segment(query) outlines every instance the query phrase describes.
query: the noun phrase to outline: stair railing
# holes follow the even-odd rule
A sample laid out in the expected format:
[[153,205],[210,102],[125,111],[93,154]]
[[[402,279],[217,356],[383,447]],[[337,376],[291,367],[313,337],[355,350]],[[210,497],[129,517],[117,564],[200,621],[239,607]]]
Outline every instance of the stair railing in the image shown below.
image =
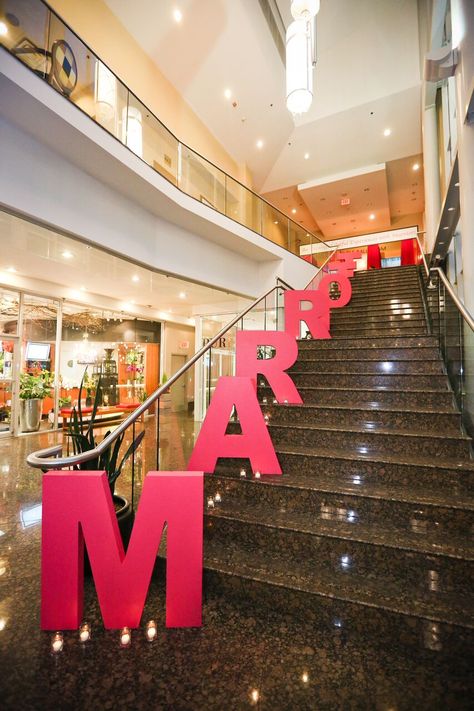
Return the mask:
[[474,319],[459,297],[442,269],[438,267],[428,267],[425,256],[418,240],[422,257],[425,278],[422,282],[424,293],[432,321],[432,332],[438,341],[439,347],[456,402],[461,412],[463,425],[470,436],[474,436]]
[[277,314],[279,308],[278,303],[279,293],[292,288],[280,279],[281,283],[269,289],[240,312],[227,323],[174,374],[162,385],[158,388],[95,447],[89,451],[69,456],[61,456],[63,448],[62,443],[30,453],[27,457],[27,463],[32,467],[44,470],[59,469],[66,469],[97,458],[102,454],[116,441],[119,436],[131,427],[133,428],[142,415],[152,406],[158,402],[156,414],[157,428],[157,456],[159,451],[159,400],[161,396],[199,361],[205,356],[210,353],[213,346],[235,326],[240,323],[243,329],[244,318],[260,304],[264,303],[265,315],[267,310],[267,299],[275,293],[275,307]]

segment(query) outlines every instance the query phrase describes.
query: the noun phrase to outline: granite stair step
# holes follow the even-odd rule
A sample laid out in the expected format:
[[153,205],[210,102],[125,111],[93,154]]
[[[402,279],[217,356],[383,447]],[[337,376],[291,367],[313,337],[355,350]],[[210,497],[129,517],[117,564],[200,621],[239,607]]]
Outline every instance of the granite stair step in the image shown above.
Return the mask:
[[403,302],[403,304],[396,305],[392,304],[388,305],[378,305],[350,306],[350,304],[343,308],[339,309],[334,309],[330,312],[332,316],[342,316],[354,318],[360,318],[362,323],[367,318],[373,318],[391,316],[415,315],[421,317],[425,316],[424,308],[422,303],[416,304],[410,304]]
[[426,433],[431,435],[458,434],[462,431],[461,424],[461,415],[453,410],[447,411],[430,411],[427,417],[427,410],[409,410],[405,408],[389,408],[357,407],[352,403],[342,406],[314,404],[290,405],[275,404],[267,398],[267,402],[262,404],[262,412],[269,415],[270,421],[273,425],[282,424],[297,424],[314,423],[320,426],[354,427],[374,431],[379,430],[405,432],[415,431],[419,433]]
[[258,509],[263,506],[270,507],[274,513],[311,515],[312,520],[321,522],[332,530],[343,529],[344,535],[351,536],[369,535],[371,524],[388,531],[392,537],[400,532],[416,544],[428,535],[431,542],[445,545],[449,538],[452,544],[451,552],[455,557],[466,546],[473,551],[472,529],[474,522],[474,496],[465,491],[454,496],[448,488],[434,490],[427,487],[412,487],[410,501],[401,501],[396,498],[398,489],[395,485],[364,483],[345,492],[328,490],[328,481],[316,479],[307,472],[294,472],[277,476],[265,476],[259,479],[254,479],[249,467],[245,469],[247,476],[243,478],[221,465],[216,473],[205,477],[205,502],[219,494],[220,502],[214,505],[237,506],[244,510]]
[[414,322],[410,321],[399,325],[391,325],[386,323],[371,326],[370,324],[357,324],[355,321],[353,325],[343,324],[345,325],[330,324],[330,334],[332,338],[342,336],[346,337],[351,335],[358,336],[362,335],[369,336],[385,336],[390,335],[394,336],[412,335],[414,336],[427,334],[427,327],[425,321]]
[[322,349],[299,348],[298,362],[313,360],[321,362],[330,361],[360,360],[377,362],[382,361],[420,361],[424,362],[437,361],[442,362],[440,357],[438,348],[429,346],[419,347],[381,348],[336,348],[321,350]]
[[[273,579],[286,587],[299,589],[302,581],[307,581],[302,590],[309,593],[328,595],[360,604],[368,603],[408,614],[416,614],[431,619],[473,626],[472,599],[465,577],[470,565],[463,559],[451,557],[445,554],[412,550],[405,539],[398,536],[382,544],[376,542],[377,536],[373,531],[371,542],[360,541],[341,535],[328,535],[327,529],[310,521],[294,521],[284,516],[277,520],[269,513],[266,519],[262,511],[234,512],[216,509],[205,516],[204,566],[208,569],[212,564],[225,564],[240,578],[251,564],[255,571],[265,569],[264,580]],[[431,571],[438,574],[437,581],[442,580],[445,592],[431,590],[433,577]]]
[[342,309],[331,310],[330,317],[331,328],[335,327],[356,326],[360,329],[364,329],[368,327],[390,326],[401,327],[407,325],[420,324],[424,329],[425,323],[425,316],[423,312],[402,314],[396,314],[392,313],[371,315],[351,314],[346,312]]
[[416,298],[420,296],[420,289],[418,284],[408,285],[396,285],[392,286],[384,284],[365,286],[360,286],[356,285],[352,285],[352,298],[364,297],[368,299],[383,296],[384,298],[405,300],[407,301],[411,298]]
[[[456,506],[458,501],[464,508],[466,496],[470,497],[474,492],[474,466],[472,460],[457,460],[421,456],[415,451],[408,451],[402,454],[378,453],[372,452],[365,455],[348,451],[341,448],[304,447],[292,445],[277,445],[276,450],[282,471],[293,478],[305,475],[312,477],[315,486],[330,492],[347,493],[363,492],[368,495],[410,502],[445,503],[448,494],[450,507]],[[229,460],[229,470],[235,471],[237,477],[240,470],[238,461]]]
[[306,371],[292,371],[291,376],[297,388],[302,387],[328,387],[331,381],[335,387],[356,390],[383,390],[387,389],[404,391],[415,390],[436,390],[441,392],[448,391],[448,383],[446,375],[420,375],[400,374],[396,375],[386,374],[369,375],[364,373],[354,372],[350,374],[334,371],[329,374],[325,373]]
[[371,279],[363,279],[355,277],[351,279],[352,288],[365,288],[382,287],[395,289],[409,286],[413,288],[419,288],[419,281],[417,275],[407,275],[402,278],[393,277],[389,278]]
[[402,304],[407,303],[417,305],[423,304],[421,293],[412,292],[408,293],[396,293],[380,290],[379,292],[373,293],[356,292],[352,291],[351,299],[347,306],[342,308],[348,308],[352,306],[365,304],[367,306],[391,306],[395,304]]
[[385,630],[386,639],[403,641],[424,639],[428,649],[441,649],[441,640],[465,638],[473,628],[465,619],[462,601],[455,595],[440,597],[432,604],[423,597],[411,598],[403,584],[380,587],[367,580],[354,577],[345,579],[342,587],[339,577],[312,570],[300,570],[296,564],[290,564],[283,567],[266,560],[256,551],[251,554],[244,552],[234,554],[226,561],[219,554],[219,549],[208,544],[204,559],[204,579],[205,591],[212,590],[213,595],[236,600],[240,604],[251,605],[252,610],[265,609],[302,619],[316,620],[330,632],[331,626],[344,636],[344,628],[370,630],[379,637]]
[[299,349],[321,350],[324,349],[343,348],[347,349],[356,348],[408,348],[431,347],[435,348],[439,351],[438,341],[435,336],[424,334],[417,336],[398,336],[394,337],[388,336],[356,336],[351,338],[345,337],[341,337],[329,339],[302,339],[298,340],[298,345]]
[[471,439],[463,434],[430,435],[426,433],[418,434],[394,430],[370,429],[352,427],[348,428],[329,426],[310,425],[305,423],[288,425],[279,424],[273,425],[270,419],[268,427],[273,442],[277,449],[290,445],[312,448],[319,447],[326,449],[336,448],[362,455],[390,453],[396,455],[401,455],[408,451],[415,451],[421,456],[430,457],[435,461],[439,459],[452,460],[456,465],[465,461],[471,461]]
[[[454,399],[453,394],[450,390],[416,389],[406,391],[390,388],[381,389],[366,387],[362,390],[350,390],[344,387],[332,386],[326,381],[324,385],[310,387],[303,385],[298,385],[298,390],[304,403],[308,405],[315,405],[326,406],[330,405],[341,406],[364,407],[376,409],[389,409],[393,407],[398,407],[406,409],[421,409],[427,412],[443,410],[447,412],[454,412]],[[260,403],[265,397],[268,403],[272,403],[274,398],[273,391],[268,387],[259,385],[258,392]]]
[[304,358],[299,358],[295,363],[288,371],[290,374],[295,371],[301,372],[306,371],[331,373],[332,372],[342,372],[349,373],[354,372],[370,374],[384,374],[389,373],[394,375],[399,374],[444,374],[443,363],[439,358],[425,361],[403,360],[381,360],[370,359],[372,360],[356,359],[351,357],[347,357],[343,360],[323,360]]

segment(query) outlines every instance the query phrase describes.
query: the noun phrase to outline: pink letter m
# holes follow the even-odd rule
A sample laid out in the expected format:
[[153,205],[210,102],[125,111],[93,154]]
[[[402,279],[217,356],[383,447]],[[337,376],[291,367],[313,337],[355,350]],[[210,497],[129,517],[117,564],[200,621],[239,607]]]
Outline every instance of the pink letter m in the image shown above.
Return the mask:
[[150,472],[145,480],[129,545],[125,554],[105,472],[56,472],[44,473],[43,479],[41,628],[48,630],[77,629],[81,623],[83,603],[84,541],[87,547],[99,602],[105,627],[111,629],[139,626],[165,522],[167,522],[166,607],[166,627],[192,627],[202,625],[203,505],[203,472]]

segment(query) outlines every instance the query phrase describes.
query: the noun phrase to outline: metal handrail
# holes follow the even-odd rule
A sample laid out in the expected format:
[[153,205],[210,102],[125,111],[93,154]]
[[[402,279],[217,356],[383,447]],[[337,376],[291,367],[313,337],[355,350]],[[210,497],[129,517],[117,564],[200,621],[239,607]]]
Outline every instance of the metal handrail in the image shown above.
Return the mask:
[[120,435],[131,425],[138,420],[141,415],[188,370],[231,328],[244,318],[247,313],[276,290],[287,288],[277,285],[272,287],[254,301],[230,321],[198,351],[173,375],[118,425],[116,429],[107,436],[93,450],[66,457],[57,457],[62,451],[62,443],[57,445],[30,453],[27,457],[27,463],[33,467],[47,470],[73,466],[96,458],[103,454]]
[[417,233],[416,238],[422,258],[423,263],[425,271],[427,277],[429,277],[430,272],[425,256],[422,246]]
[[305,287],[304,286],[305,290],[309,288],[310,285],[319,274],[326,265],[332,258],[334,255],[338,250],[339,249],[335,248],[321,266]]
[[453,289],[451,284],[442,270],[438,267],[432,267],[430,270],[430,274],[436,272],[441,279],[444,285],[459,311],[471,329],[474,332],[474,319],[469,312],[463,303],[459,298]]

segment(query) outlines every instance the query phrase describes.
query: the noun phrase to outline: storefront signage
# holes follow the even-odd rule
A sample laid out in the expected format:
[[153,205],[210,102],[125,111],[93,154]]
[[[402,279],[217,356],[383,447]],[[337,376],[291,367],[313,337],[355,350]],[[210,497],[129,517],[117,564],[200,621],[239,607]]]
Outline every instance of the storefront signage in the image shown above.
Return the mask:
[[326,252],[330,249],[345,249],[353,247],[360,247],[383,242],[384,243],[416,238],[417,234],[417,226],[412,227],[397,229],[349,238],[332,240],[328,240],[325,244],[320,243],[316,243],[300,246],[300,256]]

